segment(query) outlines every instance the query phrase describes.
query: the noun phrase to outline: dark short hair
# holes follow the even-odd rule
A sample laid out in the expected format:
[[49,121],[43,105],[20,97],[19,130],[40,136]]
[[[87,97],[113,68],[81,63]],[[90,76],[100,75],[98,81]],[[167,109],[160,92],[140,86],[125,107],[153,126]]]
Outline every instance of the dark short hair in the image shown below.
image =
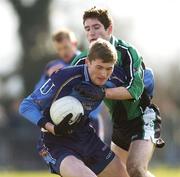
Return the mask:
[[108,10],[106,9],[96,8],[95,6],[90,9],[85,11],[84,10],[83,20],[83,24],[85,24],[86,19],[91,18],[95,18],[99,20],[104,26],[105,30],[106,29],[112,24],[112,19],[108,12]]

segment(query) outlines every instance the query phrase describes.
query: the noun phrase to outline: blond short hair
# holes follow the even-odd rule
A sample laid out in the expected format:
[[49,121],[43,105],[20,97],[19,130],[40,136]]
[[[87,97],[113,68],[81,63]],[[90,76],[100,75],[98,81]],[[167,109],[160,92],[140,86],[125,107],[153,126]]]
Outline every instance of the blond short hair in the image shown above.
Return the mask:
[[52,40],[55,42],[61,42],[65,39],[67,39],[71,41],[72,42],[77,42],[76,36],[75,36],[74,32],[73,32],[66,28],[63,28],[53,34],[52,36]]

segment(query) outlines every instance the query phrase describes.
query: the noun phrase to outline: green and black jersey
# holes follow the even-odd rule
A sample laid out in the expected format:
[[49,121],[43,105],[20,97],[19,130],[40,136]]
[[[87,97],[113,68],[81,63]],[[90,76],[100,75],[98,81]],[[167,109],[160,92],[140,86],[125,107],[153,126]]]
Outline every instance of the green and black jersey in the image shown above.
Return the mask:
[[[118,101],[106,99],[104,101],[105,103],[108,107],[110,111],[111,115],[115,112],[115,109],[118,109],[117,103],[121,107],[123,106],[126,111],[126,119],[130,120],[140,116],[142,113],[139,104],[139,99],[144,89],[143,76],[142,58],[134,47],[122,40],[120,40],[112,36],[110,41],[112,45],[114,45],[117,51],[118,56],[118,60],[116,65],[117,67],[119,66],[123,67],[126,73],[127,78],[128,82],[126,86],[126,87],[133,98],[134,99]],[[88,51],[84,51],[72,61],[72,65],[75,65],[84,64],[85,60],[87,57]],[[114,114],[112,118],[113,120],[114,118]]]

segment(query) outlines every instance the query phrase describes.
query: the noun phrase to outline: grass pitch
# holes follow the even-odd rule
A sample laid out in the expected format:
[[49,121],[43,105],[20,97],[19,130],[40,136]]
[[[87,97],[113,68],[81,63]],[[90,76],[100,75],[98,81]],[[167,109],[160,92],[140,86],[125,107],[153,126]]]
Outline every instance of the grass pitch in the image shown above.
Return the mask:
[[180,177],[180,167],[178,168],[163,167],[159,168],[155,168],[151,170],[150,170],[155,176],[156,177]]
[[43,172],[37,171],[39,172],[34,171],[32,172],[28,172],[22,171],[24,172],[18,171],[20,172],[16,171],[18,172],[14,171],[9,171],[11,172],[3,171],[5,172],[0,172],[0,177],[53,177],[57,176],[57,177],[59,176],[51,174],[47,171],[48,172]]

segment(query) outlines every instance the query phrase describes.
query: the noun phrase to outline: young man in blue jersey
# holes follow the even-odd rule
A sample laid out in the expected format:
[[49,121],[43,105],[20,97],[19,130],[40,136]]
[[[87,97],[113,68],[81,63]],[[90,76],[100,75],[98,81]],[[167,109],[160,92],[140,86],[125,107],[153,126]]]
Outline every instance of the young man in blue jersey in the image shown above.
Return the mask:
[[[103,87],[109,78],[110,78],[117,60],[117,55],[115,49],[107,40],[99,39],[91,45],[87,61],[87,65],[82,65],[74,67],[67,67],[57,71],[51,75],[47,82],[44,83],[41,87],[36,89],[33,93],[22,101],[19,110],[22,115],[30,121],[41,128],[41,137],[38,144],[39,153],[44,159],[49,166],[52,172],[60,175],[64,177],[127,177],[126,173],[119,158],[112,152],[108,146],[103,143],[89,124],[88,114],[100,104],[104,97],[104,89]],[[67,95],[75,96],[82,104],[84,109],[84,115],[79,117],[77,122],[71,125],[67,124],[71,118],[71,114],[67,115],[62,122],[57,125],[54,125],[51,120],[49,113],[49,109],[52,103],[56,100]],[[122,71],[121,76],[122,76],[121,81],[117,80],[117,84],[122,84],[125,79]],[[86,95],[85,97],[83,88],[86,88]],[[116,80],[116,78],[112,78],[112,80]]]
[[[44,69],[43,73],[40,79],[36,85],[35,88],[36,88],[43,83],[48,80],[48,79],[51,75],[51,74],[57,70],[70,65],[70,64],[74,58],[80,54],[80,52],[77,47],[77,39],[74,33],[67,28],[62,28],[56,32],[52,35],[52,41],[56,52],[58,57],[58,59],[53,60],[47,63],[47,64]],[[90,118],[91,116],[91,122],[96,131],[102,140],[103,138],[103,134],[98,133],[99,127],[99,126],[103,127],[103,124],[100,125],[99,123],[102,122],[96,117],[100,118],[102,117],[97,112],[97,111],[99,108],[97,109],[91,113]]]
[[[122,86],[106,90],[106,100],[104,100],[112,116],[113,127],[112,142],[112,149],[123,161],[126,165],[128,173],[131,177],[150,177],[154,176],[148,171],[148,165],[154,150],[154,146],[160,147],[165,143],[160,140],[160,122],[158,109],[150,104],[150,101],[154,84],[152,79],[153,77],[151,70],[145,69],[142,58],[134,47],[122,40],[115,38],[112,34],[113,27],[112,24],[112,20],[108,13],[107,9],[99,9],[95,7],[84,12],[83,19],[83,23],[86,35],[89,43],[101,38],[111,42],[116,48],[118,56],[118,61],[114,68],[123,67],[127,78],[126,86]],[[73,60],[72,65],[76,65],[84,63],[87,56],[87,51],[83,52]],[[154,125],[151,128],[150,125]]]

